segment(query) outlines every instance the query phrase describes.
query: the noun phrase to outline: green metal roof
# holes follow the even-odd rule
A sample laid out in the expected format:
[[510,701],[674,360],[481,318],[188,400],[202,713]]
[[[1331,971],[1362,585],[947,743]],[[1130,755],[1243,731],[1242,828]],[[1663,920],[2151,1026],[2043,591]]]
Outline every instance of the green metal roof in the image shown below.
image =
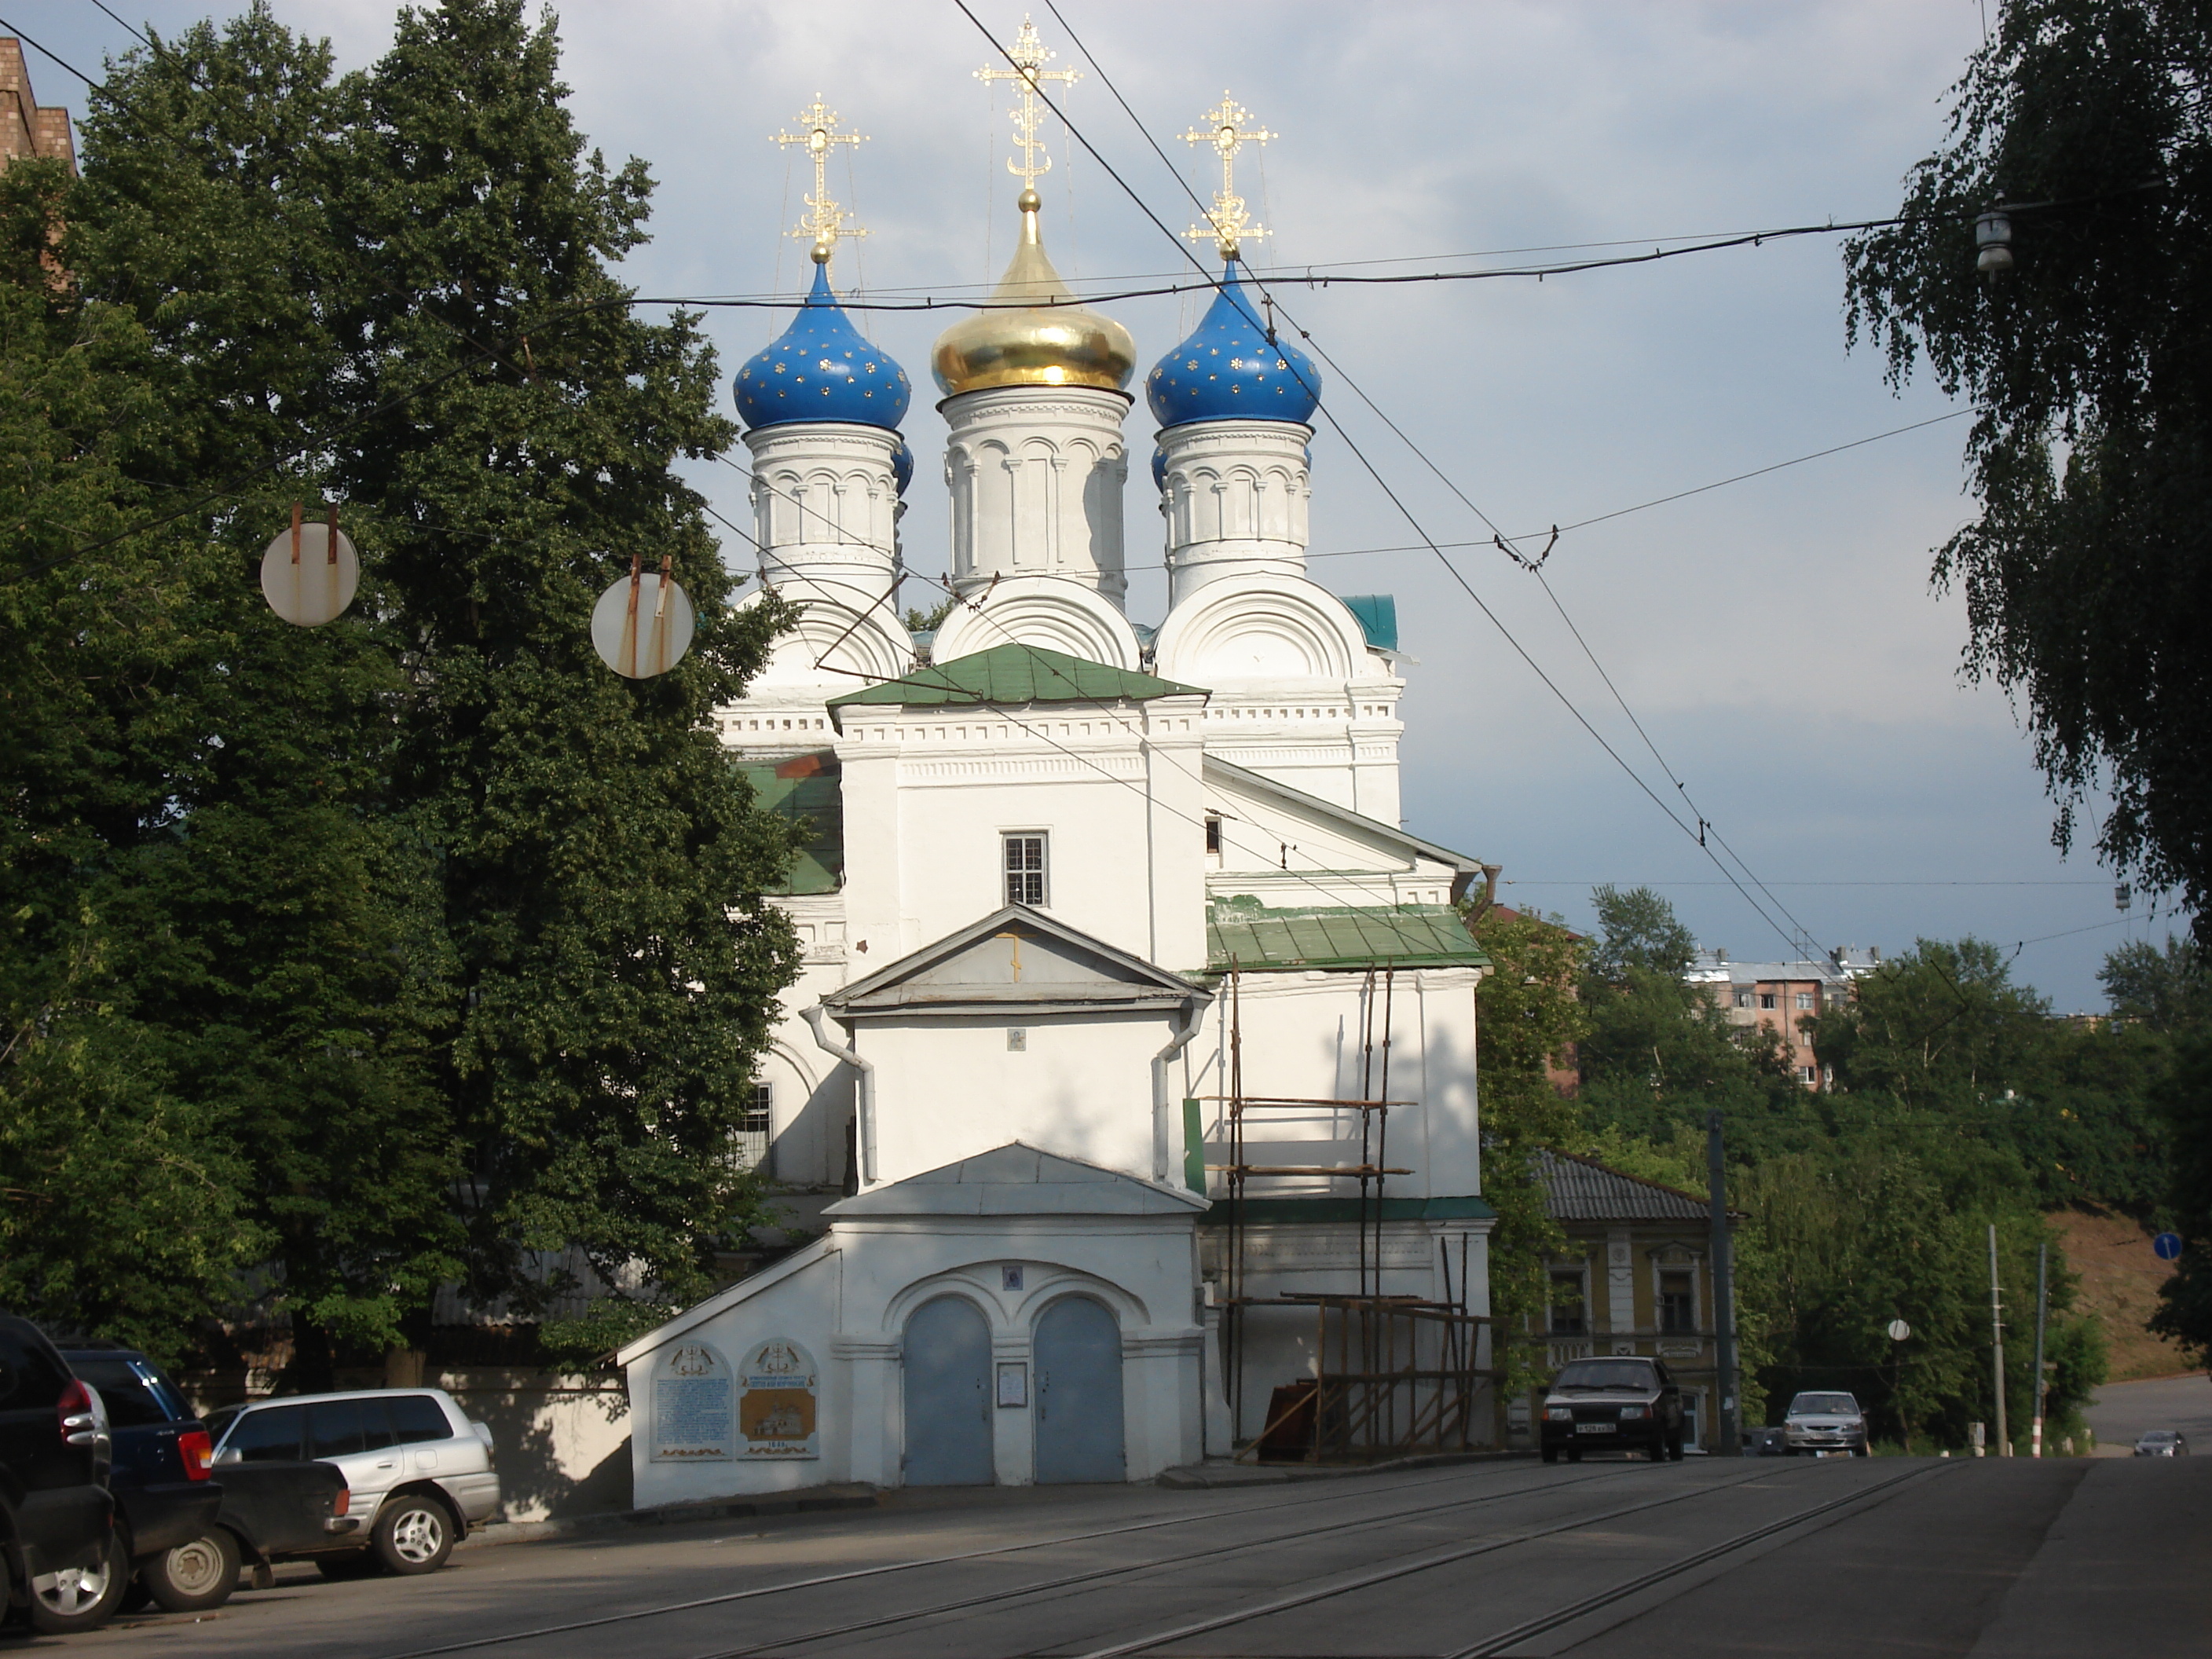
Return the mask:
[[833,709],[858,705],[901,705],[909,707],[1081,702],[1139,702],[1168,696],[1205,695],[1203,690],[1023,643],[1008,643],[833,698],[827,705]]
[[1350,610],[1362,629],[1366,643],[1372,647],[1395,652],[1399,647],[1398,621],[1395,597],[1388,594],[1342,596],[1341,602]]
[[1486,965],[1489,963],[1455,909],[1449,906],[1416,904],[1397,906],[1266,908],[1255,897],[1214,900],[1208,911],[1208,969],[1216,973],[1233,966],[1246,969]]
[[821,750],[782,761],[740,763],[738,769],[752,786],[757,804],[779,816],[804,823],[805,838],[781,887],[770,890],[790,896],[836,892],[842,883],[842,813],[841,769],[834,753]]

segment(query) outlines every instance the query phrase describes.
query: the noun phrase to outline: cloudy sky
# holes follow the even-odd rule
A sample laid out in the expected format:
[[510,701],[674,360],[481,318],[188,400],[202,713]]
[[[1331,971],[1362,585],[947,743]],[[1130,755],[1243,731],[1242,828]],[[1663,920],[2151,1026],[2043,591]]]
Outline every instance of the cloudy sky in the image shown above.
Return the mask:
[[[1845,352],[1838,238],[1818,236],[1582,275],[1382,288],[1307,285],[1305,270],[1461,270],[1659,246],[1715,234],[1863,219],[1895,210],[1903,173],[1941,137],[1948,90],[1981,34],[1978,0],[1744,0],[1744,3],[1059,3],[1087,53],[1040,7],[1045,42],[1084,74],[1069,114],[1158,216],[1182,230],[1191,203],[1113,97],[1109,80],[1194,189],[1210,191],[1212,156],[1178,141],[1227,88],[1278,135],[1239,181],[1276,235],[1255,258],[1296,275],[1278,291],[1298,324],[1488,518],[1510,532],[1545,532],[1949,413],[1934,386],[1886,387],[1875,356]],[[1882,946],[1972,933],[2021,949],[2015,969],[2067,1010],[2101,1006],[2094,970],[2121,939],[2164,934],[2142,901],[2121,918],[2110,878],[2083,854],[2060,859],[2027,743],[2005,697],[1959,679],[1963,606],[1929,589],[1929,551],[1967,516],[1955,419],[1562,534],[1547,569],[1552,592],[1704,815],[1818,944]],[[810,268],[788,229],[808,179],[768,140],[819,92],[869,139],[833,184],[872,234],[838,255],[839,284],[943,295],[995,276],[1013,231],[1006,104],[971,76],[990,49],[954,1],[579,0],[559,17],[577,122],[611,157],[642,156],[659,181],[653,242],[631,262],[641,293],[745,296],[795,291]],[[1340,592],[1395,592],[1410,667],[1404,798],[1411,829],[1504,865],[1510,901],[1587,921],[1592,883],[1659,886],[1705,942],[1752,959],[1787,947],[1516,653],[1501,625],[1662,796],[1678,796],[1542,587],[1488,544],[1489,532],[1337,376],[1324,399],[1382,477],[1378,485],[1332,430],[1316,440],[1313,574]],[[1063,275],[1091,290],[1188,266],[1119,185],[1054,125],[1044,234]],[[939,418],[921,398],[905,426],[921,463],[905,531],[909,566],[932,577],[947,569]],[[88,72],[134,43],[88,0],[13,0],[10,19]],[[370,62],[389,40],[389,0],[275,0],[286,23],[330,36],[343,66]],[[1134,465],[1129,507],[1132,616],[1157,622],[1164,598],[1149,479]],[[1116,306],[1148,365],[1194,319],[1196,301],[1163,297]],[[870,329],[922,384],[941,313],[882,317]],[[781,327],[775,313],[716,311],[708,322],[730,369]],[[173,31],[207,9],[168,0],[110,1],[123,15]],[[711,465],[697,478],[721,510],[743,522],[744,479]],[[41,100],[79,105],[82,88],[33,53]],[[1443,542],[1498,623],[1487,619],[1419,541]],[[1024,15],[1000,0],[969,3],[1002,39]],[[1142,408],[1130,418],[1132,457],[1149,453]]]

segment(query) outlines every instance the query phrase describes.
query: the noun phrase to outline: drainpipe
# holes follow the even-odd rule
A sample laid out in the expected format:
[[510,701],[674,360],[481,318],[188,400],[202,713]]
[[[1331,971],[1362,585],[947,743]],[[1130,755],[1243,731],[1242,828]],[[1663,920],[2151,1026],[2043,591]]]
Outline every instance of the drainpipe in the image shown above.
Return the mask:
[[1183,1051],[1197,1033],[1201,1006],[1194,997],[1182,1002],[1175,1034],[1168,1044],[1152,1058],[1154,1145],[1154,1179],[1165,1185],[1173,1180],[1168,1066],[1170,1061]]
[[839,1044],[825,1030],[826,1008],[819,1004],[803,1011],[818,1048],[857,1069],[856,1109],[859,1128],[862,1186],[873,1183],[877,1178],[877,1144],[874,1105],[874,1066],[851,1043]]

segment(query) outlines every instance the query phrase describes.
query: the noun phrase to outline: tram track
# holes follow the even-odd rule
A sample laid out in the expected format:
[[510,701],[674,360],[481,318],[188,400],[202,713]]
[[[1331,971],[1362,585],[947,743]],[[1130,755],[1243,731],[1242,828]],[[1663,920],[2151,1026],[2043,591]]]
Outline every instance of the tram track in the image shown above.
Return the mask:
[[[1495,1537],[1249,1607],[1185,1623],[1136,1638],[1085,1651],[1075,1659],[1119,1659],[1352,1594],[1472,1559],[1698,1497],[1712,1495],[1761,1478],[1756,1474],[1552,1524]],[[1473,1659],[1497,1654],[1686,1571],[1822,1516],[1846,1518],[1838,1512],[1942,1471],[1916,1468],[1740,1534],[1489,1637],[1449,1654],[1447,1659]]]
[[[673,1602],[392,1653],[380,1659],[426,1659],[514,1644],[896,1574],[1179,1527],[1188,1527],[1346,1501],[1346,1492],[1326,1490],[1309,1497],[1218,1507],[1194,1514],[1163,1516],[1105,1528],[869,1565]],[[1397,1513],[1406,1517],[1621,1478],[1635,1472],[1631,1467],[1574,1480],[1547,1480]],[[1438,1486],[1465,1475],[1456,1470],[1432,1478],[1400,1481],[1382,1490],[1357,1495],[1385,1497]],[[1193,1558],[1186,1553],[1111,1570],[1115,1572],[1138,1571]],[[1048,1586],[1042,1584],[997,1593],[995,1600],[1042,1590]],[[1389,1524],[1395,1516],[1388,1514],[1345,1524]],[[1302,1536],[1339,1528],[1309,1528]],[[920,1611],[905,1618],[927,1616]]]
[[1292,1542],[1300,1542],[1345,1531],[1382,1528],[1514,1498],[1570,1489],[1613,1477],[1616,1471],[1571,1480],[1550,1481],[1376,1516],[1362,1516],[1323,1526],[1303,1528],[1283,1533],[1075,1573],[841,1625],[781,1636],[738,1648],[723,1648],[693,1656],[690,1659],[749,1659],[843,1636],[857,1634],[935,1616],[1019,1602],[1022,1598]]

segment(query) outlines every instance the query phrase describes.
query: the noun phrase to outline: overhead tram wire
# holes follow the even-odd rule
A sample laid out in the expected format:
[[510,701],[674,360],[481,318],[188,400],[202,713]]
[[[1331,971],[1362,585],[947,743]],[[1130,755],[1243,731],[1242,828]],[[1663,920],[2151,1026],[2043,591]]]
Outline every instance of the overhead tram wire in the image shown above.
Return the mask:
[[[1800,946],[1751,892],[1738,881],[1705,842],[1705,837],[1686,823],[1611,744],[1543,669],[1437,544],[1402,498],[1391,488],[1380,471],[1334,413],[1319,398],[1318,389],[1307,384],[1294,367],[1290,371],[1313,398],[1324,417],[1379,489],[1384,493],[1422,542],[1431,550],[1447,572],[1561,704],[1642,792],[1690,839],[1695,841],[1716,868],[1734,884],[1748,906],[1794,951]],[[1079,142],[1143,214],[1194,267],[1211,279],[1205,265],[1152,210],[1041,86],[1035,90],[1073,138]],[[1095,53],[1091,53],[1052,0],[1046,0],[1047,9],[1067,34],[1078,51],[1082,52],[1105,86],[1146,143],[1199,210],[1201,217],[1208,217],[1206,208],[1153,138],[1145,123],[1138,117]],[[1265,303],[1300,334],[1366,405],[1403,439],[1404,434],[1358,386],[1311,337],[1260,279],[1255,277]],[[953,0],[953,3],[990,44],[992,48],[1012,64],[1012,59],[969,6],[966,0]],[[1503,534],[1470,501],[1469,506],[1495,533]],[[1219,279],[1212,279],[1209,284],[1218,289],[1224,285]],[[1423,453],[1420,458],[1434,470],[1434,465]]]

